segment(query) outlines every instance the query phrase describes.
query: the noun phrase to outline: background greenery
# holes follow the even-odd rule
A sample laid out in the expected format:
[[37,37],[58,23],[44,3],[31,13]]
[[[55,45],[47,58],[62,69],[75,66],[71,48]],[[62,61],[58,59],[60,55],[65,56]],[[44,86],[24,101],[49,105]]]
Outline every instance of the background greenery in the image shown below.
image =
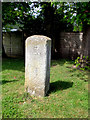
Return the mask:
[[[32,2],[27,3],[25,2],[3,2],[2,5],[2,18],[3,26],[7,31],[9,28],[13,28],[13,25],[15,25],[19,28],[23,30],[35,31],[34,29],[36,29],[47,31],[51,32],[51,29],[58,29],[59,26],[60,28],[60,30],[67,31],[82,31],[88,25],[90,25],[90,18],[89,20],[90,12],[90,2],[50,2],[36,2],[38,3]],[[34,25],[32,27],[32,23],[33,24],[38,25],[37,26],[37,28],[36,27],[34,28]],[[48,26],[50,27],[47,27]]]
[[[50,37],[52,40],[52,57],[53,59],[56,58],[58,59],[59,55],[61,58],[59,49],[60,47],[60,33],[64,31],[67,32],[78,32],[83,31],[84,35],[83,36],[86,34],[90,25],[90,18],[89,20],[90,12],[90,2],[27,2],[29,3],[23,2],[3,2],[2,5],[2,21],[3,31],[7,30],[5,31],[11,32],[12,29],[16,29],[20,31],[22,31],[23,35],[23,43],[25,42],[26,38],[32,35],[44,35]],[[85,42],[86,42],[86,38],[83,37],[84,41]],[[2,44],[3,48],[3,51],[4,51],[4,47]],[[3,52],[3,56],[4,56],[4,52]],[[56,50],[57,52],[57,53],[55,52]]]

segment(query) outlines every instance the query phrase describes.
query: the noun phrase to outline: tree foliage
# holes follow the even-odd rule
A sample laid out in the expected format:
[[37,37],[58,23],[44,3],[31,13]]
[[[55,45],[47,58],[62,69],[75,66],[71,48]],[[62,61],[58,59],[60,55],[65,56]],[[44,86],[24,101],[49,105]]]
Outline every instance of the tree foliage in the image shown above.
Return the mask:
[[82,3],[83,2],[80,3],[76,3],[76,8],[77,12],[76,21],[79,26],[80,30],[82,27],[83,29],[89,25],[90,25],[90,2],[86,2]]
[[[30,1],[29,3],[23,2],[6,2],[2,3],[2,9],[3,27],[8,30],[8,28],[13,28],[13,24],[14,25],[18,26],[18,28],[23,29],[30,29],[31,24],[38,23],[37,25],[42,24],[40,25],[44,27],[46,26],[46,24],[52,25],[53,23],[53,30],[56,25],[58,29],[58,25],[61,29],[61,30],[70,31],[81,31],[88,25],[90,25],[90,18],[89,20],[90,12],[90,2],[70,2],[72,3],[64,2],[55,2],[47,3],[49,2],[33,3],[33,5]],[[38,17],[36,19],[35,16],[33,14],[35,8],[39,8],[38,7],[42,8],[35,12],[37,14],[39,13]],[[44,25],[44,26],[42,25],[43,23]],[[45,29],[47,28],[43,28]]]
[[13,25],[16,25],[20,28],[22,28],[24,24],[30,20],[31,18],[32,20],[32,15],[29,13],[30,9],[29,5],[30,3],[29,4],[24,2],[16,3],[18,2],[11,3],[13,2],[5,2],[7,3],[2,3],[2,15],[3,21],[2,19],[3,27],[7,28],[5,29],[12,28],[13,28]]

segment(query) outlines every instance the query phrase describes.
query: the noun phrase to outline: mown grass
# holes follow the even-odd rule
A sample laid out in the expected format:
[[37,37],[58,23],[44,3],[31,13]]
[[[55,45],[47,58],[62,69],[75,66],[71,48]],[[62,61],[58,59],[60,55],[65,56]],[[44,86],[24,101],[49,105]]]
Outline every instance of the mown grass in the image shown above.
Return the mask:
[[88,116],[88,78],[89,72],[87,71],[83,71],[77,70],[72,68],[73,63],[72,61],[64,60],[60,60],[56,61],[54,59],[51,63],[50,82],[50,88],[49,92],[47,96],[42,98],[32,97],[26,93],[24,92],[25,74],[24,60],[22,59],[3,59],[2,70],[2,114],[3,118],[87,118]]

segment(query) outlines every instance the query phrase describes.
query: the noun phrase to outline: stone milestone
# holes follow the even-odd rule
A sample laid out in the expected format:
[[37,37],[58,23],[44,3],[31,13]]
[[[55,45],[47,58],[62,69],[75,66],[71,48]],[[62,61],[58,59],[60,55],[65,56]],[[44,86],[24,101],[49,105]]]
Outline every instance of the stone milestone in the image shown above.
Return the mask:
[[26,40],[25,47],[25,88],[26,92],[30,93],[30,95],[41,96],[46,96],[47,93],[49,89],[50,73],[50,68],[51,52],[51,39],[45,36],[39,35],[34,35],[30,37],[29,36]]

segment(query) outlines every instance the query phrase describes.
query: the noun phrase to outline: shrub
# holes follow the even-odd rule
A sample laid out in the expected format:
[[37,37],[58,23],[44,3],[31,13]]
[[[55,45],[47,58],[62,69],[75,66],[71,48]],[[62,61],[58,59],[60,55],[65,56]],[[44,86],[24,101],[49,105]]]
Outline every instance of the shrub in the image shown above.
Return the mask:
[[77,57],[77,59],[75,61],[76,67],[82,69],[80,70],[85,70],[86,69],[90,70],[90,58],[87,56],[83,56],[83,58]]

